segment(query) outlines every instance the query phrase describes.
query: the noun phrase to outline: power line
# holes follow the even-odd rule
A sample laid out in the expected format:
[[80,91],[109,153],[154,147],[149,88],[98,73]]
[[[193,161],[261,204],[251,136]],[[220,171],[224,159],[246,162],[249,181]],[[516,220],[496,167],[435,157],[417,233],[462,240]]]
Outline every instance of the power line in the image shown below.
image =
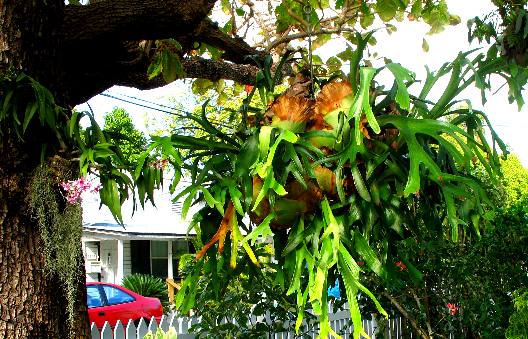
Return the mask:
[[[117,97],[114,95],[106,93],[101,93],[100,95],[116,100],[124,102],[141,107],[164,113],[172,115],[183,118],[192,119],[189,117],[195,114],[185,110],[156,103],[143,99],[123,94],[116,94],[122,96],[136,100],[148,103],[148,104],[157,106],[159,107],[153,107],[132,101],[122,98]],[[226,125],[223,121],[214,119],[208,119],[208,121],[212,122],[220,126],[228,128],[232,128],[232,126]],[[185,114],[174,113],[174,110]],[[162,108],[167,108],[172,110],[171,112]]]
[[[131,101],[126,99],[120,98],[110,94],[104,93],[99,94],[103,96],[116,100],[128,103],[137,106],[168,114],[174,115],[182,117],[186,117],[184,115],[178,114],[171,111],[165,110],[161,108],[153,107],[148,106],[143,104]],[[158,104],[154,104],[162,107],[164,107]],[[147,100],[142,100],[145,101]],[[153,104],[155,103],[150,103]],[[188,113],[190,112],[185,112]]]
[[132,96],[120,93],[116,95],[122,96],[139,101],[147,103],[153,105],[172,110],[178,111],[182,113],[188,114],[192,114],[192,113],[183,109],[177,108],[178,107],[173,107],[158,103],[150,101],[145,99]]

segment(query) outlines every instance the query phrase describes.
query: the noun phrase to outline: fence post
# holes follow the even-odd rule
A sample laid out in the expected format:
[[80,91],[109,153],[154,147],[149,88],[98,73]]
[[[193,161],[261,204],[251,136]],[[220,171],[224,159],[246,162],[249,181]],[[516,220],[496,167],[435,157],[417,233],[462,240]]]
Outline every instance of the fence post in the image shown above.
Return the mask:
[[131,318],[128,322],[128,323],[125,330],[125,338],[128,339],[136,339],[136,335],[137,331],[136,327]]
[[100,339],[101,337],[99,330],[94,322],[93,324],[92,322],[91,327],[91,338],[94,339]]
[[125,334],[123,326],[120,320],[118,320],[114,328],[114,332],[113,339],[129,339],[125,337]]

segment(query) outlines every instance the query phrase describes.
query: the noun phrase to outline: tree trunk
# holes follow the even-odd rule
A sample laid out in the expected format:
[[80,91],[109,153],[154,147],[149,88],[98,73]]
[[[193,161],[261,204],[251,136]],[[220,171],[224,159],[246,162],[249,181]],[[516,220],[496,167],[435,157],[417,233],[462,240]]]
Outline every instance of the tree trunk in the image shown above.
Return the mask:
[[[34,194],[30,187],[31,179],[35,169],[39,162],[38,148],[22,144],[14,137],[4,134],[0,148],[0,157],[3,161],[0,165],[0,244],[0,338],[89,338],[89,329],[86,308],[84,278],[84,268],[80,240],[76,247],[77,251],[69,254],[77,261],[78,273],[74,282],[77,289],[75,297],[75,309],[72,323],[68,319],[67,304],[67,286],[56,272],[50,272],[46,265],[46,260],[53,260],[44,248],[44,243],[37,220],[31,212],[30,204]],[[55,196],[59,203],[64,206],[63,198],[60,193]],[[58,190],[58,185],[53,189]]]
[[[0,338],[89,338],[89,327],[87,314],[84,266],[80,240],[70,255],[77,263],[77,273],[69,288],[57,272],[50,271],[48,266],[53,259],[44,249],[44,242],[38,222],[31,213],[31,196],[30,183],[35,170],[40,162],[42,145],[49,142],[49,133],[33,129],[23,142],[11,131],[7,123],[2,122],[0,148],[0,239]],[[23,71],[35,78],[50,89],[60,104],[64,96],[61,87],[60,39],[57,38],[64,6],[64,0],[31,1],[0,0],[0,77],[8,70]],[[74,315],[68,313],[68,292],[72,286],[76,286]],[[59,186],[55,185],[55,203],[64,205],[64,199],[59,191]],[[79,231],[83,226],[78,222]]]

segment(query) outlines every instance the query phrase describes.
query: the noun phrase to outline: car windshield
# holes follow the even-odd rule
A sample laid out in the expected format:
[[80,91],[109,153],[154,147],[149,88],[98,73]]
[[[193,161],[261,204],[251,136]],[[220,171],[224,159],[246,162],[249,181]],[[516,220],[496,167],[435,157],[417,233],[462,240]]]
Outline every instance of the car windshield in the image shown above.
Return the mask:
[[87,286],[87,304],[88,308],[97,307],[102,306],[103,304],[101,296],[99,290],[96,286]]

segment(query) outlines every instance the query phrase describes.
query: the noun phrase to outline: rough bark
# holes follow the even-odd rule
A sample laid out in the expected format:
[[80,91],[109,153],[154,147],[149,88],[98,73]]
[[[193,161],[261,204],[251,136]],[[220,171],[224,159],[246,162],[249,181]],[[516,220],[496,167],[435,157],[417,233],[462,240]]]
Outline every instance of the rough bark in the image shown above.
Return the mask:
[[193,31],[209,12],[214,4],[215,0],[138,0],[132,1],[120,0],[98,2],[87,6],[67,6],[64,15],[64,25],[62,31],[66,40],[77,42],[111,40],[118,41],[152,39],[163,39],[185,34]]
[[[40,161],[41,145],[49,140],[49,132],[36,130],[31,133],[23,144],[3,123],[0,145],[0,242],[0,338],[89,338],[89,330],[86,303],[84,279],[78,279],[75,314],[73,323],[68,321],[66,290],[57,274],[46,273],[45,266],[46,260],[42,246],[42,239],[37,224],[30,214],[28,206],[29,184],[33,171]],[[10,69],[26,72],[36,78],[53,92],[59,102],[64,102],[61,80],[65,71],[61,67],[61,41],[58,37],[61,25],[64,2],[60,0],[36,1],[0,0],[0,76]],[[84,275],[79,241],[77,253],[73,253],[79,262],[79,277]]]
[[[79,241],[78,252],[70,255],[77,256],[78,264],[76,307],[73,324],[68,321],[66,287],[56,274],[48,272],[45,267],[46,261],[40,232],[33,217],[29,212],[29,199],[31,195],[29,185],[33,170],[39,162],[39,148],[37,143],[22,144],[5,129],[0,146],[0,156],[3,160],[0,166],[0,330],[0,338],[89,338],[89,332],[84,281],[84,267]],[[33,141],[37,141],[39,137],[37,132]]]
[[[153,53],[149,39],[175,38],[190,43],[203,42],[225,50],[226,61],[215,61],[185,56],[183,63],[187,77],[217,79],[223,78],[251,84],[257,71],[246,56],[255,54],[263,56],[240,39],[233,38],[219,31],[213,23],[205,19],[215,0],[114,0],[98,1],[86,6],[64,6],[64,0],[33,1],[29,0],[0,0],[0,76],[10,69],[27,73],[49,89],[60,106],[71,107],[116,84],[145,88],[151,88],[164,84],[158,79],[147,80],[146,71]],[[56,273],[46,273],[46,259],[43,249],[43,240],[36,221],[31,214],[28,205],[30,179],[40,160],[42,145],[51,143],[54,136],[43,130],[35,129],[22,143],[4,123],[0,143],[0,265],[0,338],[89,338],[84,281],[81,277],[76,283],[79,291],[76,297],[75,321],[69,324],[65,286]],[[71,253],[79,259],[79,276],[85,277],[79,243],[77,253]]]

